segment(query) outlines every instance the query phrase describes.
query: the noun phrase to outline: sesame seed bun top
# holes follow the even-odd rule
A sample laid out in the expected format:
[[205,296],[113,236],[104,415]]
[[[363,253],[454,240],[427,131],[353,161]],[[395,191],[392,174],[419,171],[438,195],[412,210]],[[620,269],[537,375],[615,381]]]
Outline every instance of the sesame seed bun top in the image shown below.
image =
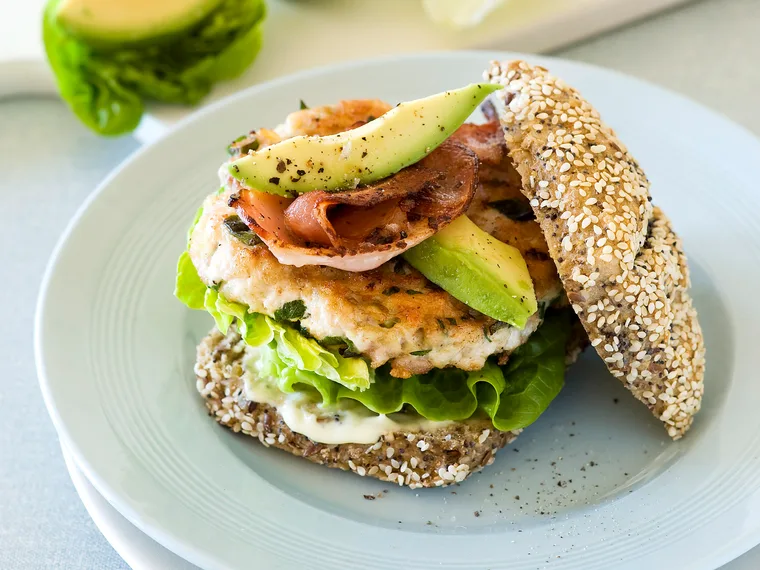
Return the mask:
[[704,346],[700,326],[688,291],[690,284],[687,264],[680,241],[664,213],[650,202],[649,182],[640,166],[591,104],[575,90],[543,68],[520,61],[492,62],[485,75],[488,80],[506,87],[496,93],[505,105],[499,114],[510,155],[523,181],[523,192],[530,200],[571,303],[585,328],[591,342],[612,373],[663,422],[672,439],[679,439],[689,428],[702,403],[704,367]]

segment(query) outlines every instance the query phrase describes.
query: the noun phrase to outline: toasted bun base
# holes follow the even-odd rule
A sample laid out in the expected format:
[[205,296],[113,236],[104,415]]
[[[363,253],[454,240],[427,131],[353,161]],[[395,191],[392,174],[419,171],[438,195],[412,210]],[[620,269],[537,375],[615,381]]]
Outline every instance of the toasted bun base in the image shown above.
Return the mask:
[[471,420],[451,424],[445,429],[433,432],[398,432],[385,435],[375,444],[354,444],[327,445],[316,443],[303,435],[292,431],[285,423],[275,407],[245,400],[242,386],[242,363],[245,346],[238,333],[232,329],[226,336],[215,330],[202,340],[197,350],[196,374],[198,390],[205,400],[210,415],[223,426],[258,439],[263,445],[279,448],[313,462],[413,488],[443,486],[463,481],[471,474],[492,463],[496,452],[516,438],[519,432],[501,432],[494,430],[490,420]]
[[611,372],[662,422],[671,438],[678,439],[687,431],[700,408],[704,387],[704,347],[702,334],[688,289],[690,285],[687,263],[680,241],[664,213],[650,202],[649,182],[640,166],[595,109],[578,92],[540,67],[517,61],[492,63],[485,76],[491,81],[505,86],[497,94],[505,104],[500,116],[509,153],[523,181],[523,192],[530,200],[569,299],[591,342]]

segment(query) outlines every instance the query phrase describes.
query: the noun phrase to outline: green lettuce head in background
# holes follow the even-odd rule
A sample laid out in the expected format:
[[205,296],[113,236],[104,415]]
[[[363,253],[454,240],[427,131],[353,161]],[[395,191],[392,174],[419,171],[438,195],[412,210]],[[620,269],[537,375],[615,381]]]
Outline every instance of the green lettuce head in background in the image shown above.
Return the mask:
[[299,301],[287,302],[274,318],[249,311],[247,306],[229,301],[213,287],[207,287],[200,279],[189,255],[185,250],[178,261],[175,296],[191,309],[208,310],[223,334],[234,322],[247,344],[258,348],[249,361],[249,366],[258,377],[270,379],[284,393],[303,392],[328,405],[347,400],[358,402],[374,413],[387,414],[411,408],[427,419],[461,421],[477,414],[488,416],[496,429],[503,431],[517,430],[534,423],[564,386],[566,348],[572,326],[570,309],[548,310],[544,323],[511,355],[507,364],[501,367],[492,359],[479,371],[470,372],[452,368],[435,370],[406,379],[391,377],[388,365],[373,370],[363,358],[339,352],[305,335],[294,326],[307,308]]
[[264,0],[222,0],[210,14],[188,28],[168,36],[132,43],[97,44],[74,35],[57,20],[57,9],[64,0],[49,0],[43,15],[43,39],[47,56],[61,96],[80,120],[92,130],[102,135],[118,135],[130,132],[138,125],[143,113],[145,100],[194,105],[208,94],[214,83],[238,76],[253,62],[260,49],[262,41],[261,25],[266,13]]

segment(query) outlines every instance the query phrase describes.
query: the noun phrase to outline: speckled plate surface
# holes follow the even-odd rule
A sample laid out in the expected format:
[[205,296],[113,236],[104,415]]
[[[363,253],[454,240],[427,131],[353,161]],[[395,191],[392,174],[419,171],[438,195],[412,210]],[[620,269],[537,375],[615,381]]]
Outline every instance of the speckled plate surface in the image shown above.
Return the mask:
[[172,298],[175,261],[199,201],[216,186],[216,171],[228,140],[254,127],[276,124],[303,99],[314,105],[352,97],[382,97],[394,103],[478,80],[490,57],[511,58],[505,53],[449,53],[370,61],[312,71],[247,90],[194,115],[164,137],[140,150],[101,184],[77,215],[55,251],[40,295],[36,327],[37,366],[47,406],[63,441],[96,489],[129,520],[161,544],[202,568],[493,568],[622,569],[661,568],[715,569],[760,540],[760,388],[752,340],[760,318],[760,307],[752,302],[760,275],[760,233],[752,215],[760,206],[752,168],[760,159],[760,143],[749,134],[689,101],[621,75],[561,60],[530,57],[581,89],[618,131],[651,177],[653,198],[667,211],[684,240],[692,269],[694,296],[706,337],[708,361],[705,403],[692,431],[682,441],[671,443],[658,423],[610,377],[596,355],[587,352],[569,374],[566,388],[547,412],[487,469],[454,488],[413,491],[316,466],[222,429],[209,419],[193,385],[194,345],[212,324],[205,314],[191,313]]

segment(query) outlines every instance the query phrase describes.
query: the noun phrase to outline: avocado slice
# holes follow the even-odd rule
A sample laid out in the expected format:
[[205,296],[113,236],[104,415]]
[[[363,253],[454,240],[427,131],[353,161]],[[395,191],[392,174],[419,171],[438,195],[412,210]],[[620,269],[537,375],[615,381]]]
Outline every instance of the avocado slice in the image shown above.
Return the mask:
[[356,129],[328,136],[297,136],[248,154],[228,164],[229,174],[254,190],[286,196],[317,190],[334,191],[371,183],[389,176],[425,157],[450,136],[472,113],[489,94],[502,87],[494,84],[471,84],[465,87],[400,104],[380,117]]
[[211,13],[220,4],[222,0],[60,0],[55,12],[55,22],[72,35],[90,44],[104,47],[140,43],[161,38],[179,33],[198,23]]
[[403,257],[427,278],[441,287],[458,300],[488,316],[523,329],[528,319],[538,309],[533,283],[525,262],[519,250],[495,239],[463,215],[429,238],[404,253]]

